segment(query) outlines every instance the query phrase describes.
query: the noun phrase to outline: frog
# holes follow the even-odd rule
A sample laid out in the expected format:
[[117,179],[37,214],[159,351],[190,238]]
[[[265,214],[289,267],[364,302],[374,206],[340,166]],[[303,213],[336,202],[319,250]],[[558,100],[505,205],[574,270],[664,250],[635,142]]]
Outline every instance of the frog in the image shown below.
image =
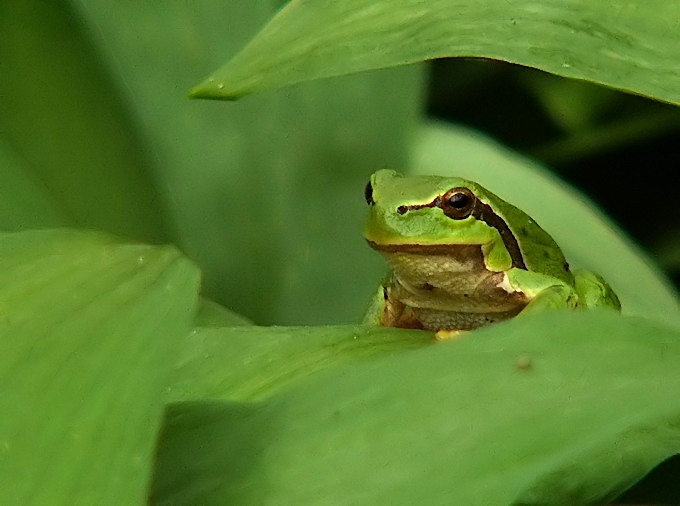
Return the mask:
[[372,298],[363,320],[365,324],[433,331],[438,339],[447,339],[462,333],[517,317],[553,309],[609,309],[619,311],[621,307],[618,296],[602,276],[586,269],[571,269],[562,251],[553,238],[530,216],[477,183],[459,177],[407,175],[388,169],[382,169],[372,174],[365,190],[368,213],[363,232],[368,245],[384,257],[391,269]]

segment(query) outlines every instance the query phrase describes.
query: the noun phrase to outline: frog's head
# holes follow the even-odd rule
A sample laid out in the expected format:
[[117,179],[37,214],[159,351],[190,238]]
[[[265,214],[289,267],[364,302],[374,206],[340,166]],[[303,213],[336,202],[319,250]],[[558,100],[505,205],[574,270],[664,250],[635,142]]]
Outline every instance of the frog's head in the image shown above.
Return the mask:
[[476,183],[461,178],[432,176],[404,176],[392,170],[381,170],[374,173],[366,187],[365,197],[369,207],[369,213],[364,230],[364,236],[372,247],[379,250],[394,250],[423,247],[441,251],[442,247],[479,245],[485,253],[485,258],[498,267],[509,266],[524,267],[518,244],[505,219],[494,210],[509,205]]

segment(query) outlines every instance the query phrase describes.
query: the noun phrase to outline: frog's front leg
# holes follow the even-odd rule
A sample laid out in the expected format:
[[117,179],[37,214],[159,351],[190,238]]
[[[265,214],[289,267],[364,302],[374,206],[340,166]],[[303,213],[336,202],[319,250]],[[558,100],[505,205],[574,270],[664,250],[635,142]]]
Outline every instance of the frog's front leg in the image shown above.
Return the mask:
[[573,286],[559,279],[539,273],[518,269],[513,269],[507,273],[507,289],[521,291],[529,300],[527,304],[517,316],[550,310],[578,307],[578,296]]
[[386,288],[382,282],[371,297],[370,301],[362,319],[362,323],[366,325],[381,325],[382,316],[385,308],[387,297]]
[[402,328],[422,329],[422,326],[416,318],[411,309],[390,294],[389,282],[392,276],[388,276],[375,292],[371,299],[367,310],[362,320],[362,324]]
[[518,315],[518,316],[550,310],[569,308],[573,308],[577,307],[578,299],[577,295],[573,289],[567,285],[561,284],[556,284],[543,289],[535,295]]

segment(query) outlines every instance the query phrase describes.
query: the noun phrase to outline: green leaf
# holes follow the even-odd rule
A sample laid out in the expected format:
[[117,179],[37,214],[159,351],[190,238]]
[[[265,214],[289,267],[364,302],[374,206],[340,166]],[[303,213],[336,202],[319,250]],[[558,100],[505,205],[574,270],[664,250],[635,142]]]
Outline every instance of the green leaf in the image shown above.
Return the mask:
[[399,65],[448,56],[474,56],[499,59],[534,67],[563,76],[587,80],[674,103],[680,103],[680,61],[677,57],[677,25],[671,21],[680,18],[680,4],[666,0],[590,2],[575,0],[545,0],[538,4],[532,0],[488,0],[484,2],[465,0],[302,0],[288,3],[255,37],[242,51],[192,91],[194,97],[232,99],[251,93],[313,79]]
[[373,328],[362,326],[283,327],[252,327],[240,326],[231,328],[209,327],[196,329],[182,341],[179,361],[173,375],[175,379],[170,393],[172,401],[190,401],[196,399],[247,401],[261,399],[294,382],[340,362],[359,360],[432,344],[431,334],[422,331],[396,332],[389,328]]
[[[162,9],[152,2],[73,1],[100,53],[120,89],[127,93],[156,162],[159,181],[170,192],[172,216],[177,232],[173,240],[202,267],[205,295],[261,324],[324,324],[356,321],[360,317],[379,258],[372,264],[364,259],[371,256],[359,232],[365,212],[362,195],[368,174],[382,165],[405,166],[408,139],[420,112],[423,68],[400,68],[320,82],[223,107],[210,103],[187,100],[186,89],[201,75],[221,61],[227,52],[234,52],[281,5],[279,0],[244,2],[165,0]],[[348,280],[348,274],[366,285],[363,292]]]
[[680,310],[676,291],[642,250],[628,238],[583,195],[556,178],[537,162],[517,154],[475,131],[442,123],[428,123],[421,128],[413,145],[411,165],[414,173],[427,174],[456,175],[477,181],[501,197],[524,210],[555,238],[573,267],[587,268],[603,275],[621,298],[624,314],[644,316],[676,323],[680,322]]
[[29,228],[44,228],[64,226],[68,225],[71,221],[63,210],[40,181],[36,179],[32,172],[16,154],[0,138],[0,230],[19,230]]
[[0,234],[0,346],[0,383],[3,389],[0,398],[0,504],[101,505],[144,504],[154,446],[163,407],[163,392],[179,340],[190,330],[199,278],[197,270],[173,248],[125,244],[100,234],[58,230]]
[[[262,338],[267,329],[228,329],[203,337],[212,344],[199,350],[216,358],[203,373],[217,379],[221,370],[228,378],[220,393],[206,396],[204,379],[197,382],[195,401],[172,404],[162,433],[152,494],[154,504],[516,504],[591,504],[606,501],[642,477],[659,462],[680,450],[680,375],[680,335],[677,330],[643,319],[622,317],[614,313],[564,312],[521,318],[467,334],[459,341],[412,346],[420,333],[395,329],[367,329],[357,338],[357,327],[347,327],[344,339],[335,340],[338,353],[317,361],[328,328],[308,329],[298,337],[307,347],[289,338],[278,344],[279,329],[271,329],[272,339]],[[348,350],[390,339],[389,332],[411,346],[390,346],[360,360],[348,360]],[[280,383],[251,403],[237,380],[238,370],[248,371],[250,384]],[[282,369],[303,369],[306,363],[310,368],[285,385],[280,382]],[[272,350],[266,362],[262,346]]]
[[[96,49],[83,29],[78,16],[65,0],[46,2],[38,0],[7,0],[0,3],[0,76],[0,141],[15,162],[10,169],[0,168],[0,185],[13,192],[18,179],[5,171],[22,172],[21,178],[34,184],[18,186],[28,199],[23,208],[34,202],[37,208],[33,219],[26,214],[19,220],[10,209],[0,218],[0,224],[10,229],[44,227],[50,221],[106,230],[124,236],[154,241],[167,239],[167,226],[162,217],[162,205],[159,192],[153,187],[148,154],[121,94],[112,83]],[[42,202],[47,200],[57,208],[47,220]]]
[[194,322],[197,327],[204,327],[223,326],[227,327],[234,326],[252,325],[252,322],[246,318],[211,300],[201,297]]

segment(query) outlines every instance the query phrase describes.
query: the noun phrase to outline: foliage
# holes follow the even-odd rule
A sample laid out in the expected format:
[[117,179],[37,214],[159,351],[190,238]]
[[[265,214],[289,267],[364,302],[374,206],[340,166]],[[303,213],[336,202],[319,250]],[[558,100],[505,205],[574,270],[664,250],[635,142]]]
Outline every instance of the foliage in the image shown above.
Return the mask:
[[[680,70],[672,36],[680,10],[673,2],[559,2],[431,0],[300,0],[281,7],[278,1],[128,3],[11,0],[0,3],[0,229],[0,337],[1,343],[0,504],[143,504],[296,504],[336,503],[567,504],[598,503],[612,498],[680,449],[677,371],[680,360],[680,322],[676,293],[647,257],[594,206],[534,162],[473,131],[422,119],[425,66],[415,65],[317,81],[312,80],[446,56],[493,57],[675,103],[680,101]],[[471,177],[524,209],[556,237],[572,263],[602,272],[623,299],[623,314],[556,312],[471,332],[461,341],[436,344],[426,332],[353,326],[383,267],[361,241],[362,190],[369,173],[382,165]],[[567,83],[560,92],[542,91],[574,129],[588,109]],[[190,88],[195,96],[232,99],[254,91],[273,90],[229,104],[185,100]],[[232,55],[228,63],[195,88],[195,83]]]

